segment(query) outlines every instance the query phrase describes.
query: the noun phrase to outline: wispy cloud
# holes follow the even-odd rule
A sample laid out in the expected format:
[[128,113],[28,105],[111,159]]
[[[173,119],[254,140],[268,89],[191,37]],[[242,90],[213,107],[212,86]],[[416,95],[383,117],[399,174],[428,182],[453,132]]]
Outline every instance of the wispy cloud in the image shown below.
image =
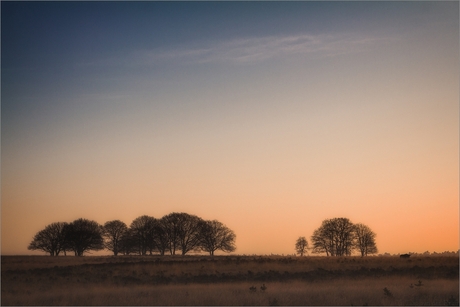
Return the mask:
[[182,48],[166,50],[162,49],[142,50],[133,52],[132,54],[122,59],[108,59],[98,63],[134,66],[159,65],[167,63],[221,63],[242,64],[259,63],[265,61],[274,59],[299,55],[308,56],[330,57],[345,54],[361,52],[368,50],[377,43],[388,39],[353,35],[307,35],[271,36],[229,40],[205,44],[199,48]]

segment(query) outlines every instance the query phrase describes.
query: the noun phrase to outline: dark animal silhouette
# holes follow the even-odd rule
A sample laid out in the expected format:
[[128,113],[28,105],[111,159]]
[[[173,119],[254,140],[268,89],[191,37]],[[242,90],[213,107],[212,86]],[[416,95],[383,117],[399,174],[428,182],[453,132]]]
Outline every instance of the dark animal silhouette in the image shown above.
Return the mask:
[[412,255],[408,254],[402,254],[401,253],[400,258],[408,258]]

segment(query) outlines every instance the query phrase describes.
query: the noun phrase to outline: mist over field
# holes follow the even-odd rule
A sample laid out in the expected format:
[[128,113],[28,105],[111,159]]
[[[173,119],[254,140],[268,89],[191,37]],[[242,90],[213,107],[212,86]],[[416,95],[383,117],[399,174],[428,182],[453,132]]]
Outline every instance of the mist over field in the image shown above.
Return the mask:
[[298,257],[266,256],[169,256],[67,257],[2,256],[2,305],[199,305],[387,305],[458,305],[459,289],[459,261],[457,256],[420,256],[407,259],[396,257]]

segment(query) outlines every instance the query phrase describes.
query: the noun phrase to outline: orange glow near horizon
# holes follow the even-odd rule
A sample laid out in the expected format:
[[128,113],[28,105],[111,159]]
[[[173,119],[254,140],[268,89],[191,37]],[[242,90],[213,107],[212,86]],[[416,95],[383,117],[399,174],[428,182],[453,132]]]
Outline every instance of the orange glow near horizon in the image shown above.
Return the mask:
[[[423,177],[416,175],[412,181],[390,177],[391,171],[380,168],[382,176],[365,185],[364,179],[351,176],[348,181],[333,180],[322,182],[320,177],[315,181],[311,178],[304,178],[294,171],[291,177],[279,170],[265,171],[264,167],[257,171],[266,173],[254,175],[255,167],[240,180],[238,176],[242,170],[231,168],[229,175],[220,177],[210,176],[192,177],[193,172],[213,173],[219,170],[194,167],[182,178],[164,176],[138,172],[139,176],[134,180],[136,173],[123,172],[122,177],[113,176],[102,184],[98,177],[88,178],[82,170],[80,176],[65,180],[29,178],[20,184],[4,185],[3,202],[14,204],[13,208],[4,207],[1,215],[10,217],[2,222],[2,229],[17,229],[17,235],[11,238],[3,231],[2,246],[8,246],[8,250],[3,250],[5,254],[41,254],[37,252],[28,252],[25,248],[35,233],[51,222],[72,220],[81,217],[93,219],[102,224],[108,220],[119,219],[129,225],[134,218],[144,214],[159,218],[171,212],[185,212],[197,215],[205,219],[218,219],[237,233],[237,254],[292,254],[294,242],[298,236],[304,236],[310,241],[311,234],[325,218],[348,217],[352,222],[368,224],[376,233],[379,252],[393,253],[458,250],[458,207],[457,181],[453,170],[450,180],[442,180],[435,172]],[[37,218],[44,209],[48,214],[37,223]],[[42,207],[30,207],[29,203],[42,203]],[[17,220],[21,220],[21,230],[15,225]],[[56,188],[54,184],[63,184]]]

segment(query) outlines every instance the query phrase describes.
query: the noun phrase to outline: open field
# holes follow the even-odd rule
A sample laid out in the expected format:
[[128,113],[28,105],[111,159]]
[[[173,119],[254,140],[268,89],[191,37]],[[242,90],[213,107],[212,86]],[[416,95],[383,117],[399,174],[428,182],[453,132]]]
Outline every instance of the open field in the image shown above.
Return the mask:
[[[165,256],[117,256],[56,257],[42,256],[2,256],[2,305],[458,305],[459,291],[459,257],[419,257],[404,259],[397,257],[300,257],[252,256]],[[260,288],[264,283],[266,290]]]

